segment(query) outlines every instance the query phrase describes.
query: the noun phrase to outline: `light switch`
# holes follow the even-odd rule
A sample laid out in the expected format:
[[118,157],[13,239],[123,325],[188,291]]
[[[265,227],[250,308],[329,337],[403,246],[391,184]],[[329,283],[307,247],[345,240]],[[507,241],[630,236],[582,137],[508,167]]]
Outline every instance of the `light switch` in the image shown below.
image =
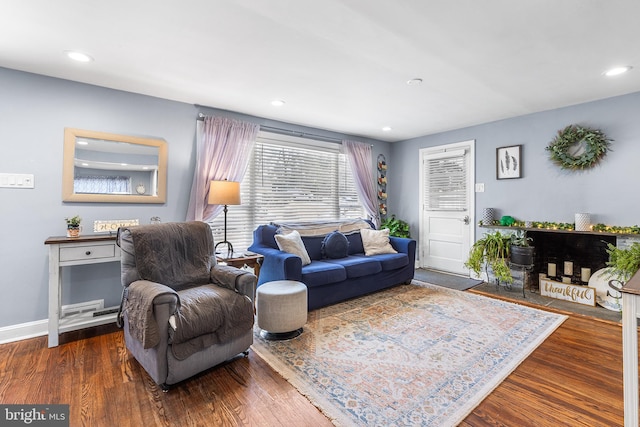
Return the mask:
[[476,183],[475,186],[475,191],[476,193],[483,192],[485,191],[484,187],[484,183]]
[[34,188],[34,174],[22,174],[4,173],[0,173],[0,187],[5,188]]

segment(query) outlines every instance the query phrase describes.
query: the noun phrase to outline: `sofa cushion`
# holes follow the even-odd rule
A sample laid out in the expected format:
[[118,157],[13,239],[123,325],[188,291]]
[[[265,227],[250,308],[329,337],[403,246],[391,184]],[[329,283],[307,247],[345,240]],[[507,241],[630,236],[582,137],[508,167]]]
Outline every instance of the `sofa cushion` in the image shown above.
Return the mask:
[[383,271],[389,271],[399,269],[408,265],[409,261],[408,257],[406,253],[395,253],[393,254],[381,254],[369,256],[359,255],[354,255],[370,260],[374,260],[380,263]]
[[322,253],[322,243],[325,237],[324,235],[316,235],[312,236],[301,236],[302,240],[311,260],[320,260],[323,258]]
[[212,284],[187,289],[178,292],[180,305],[174,317],[175,323],[175,328],[169,328],[170,338],[174,355],[177,359],[182,360],[199,351],[214,344],[228,343],[241,332],[251,330],[253,323],[253,302],[241,294]]
[[265,225],[258,228],[260,231],[260,242],[265,245],[273,248],[278,249],[277,243],[275,239],[275,234],[276,236],[278,230],[277,226],[269,224],[270,225]]
[[343,266],[346,272],[347,278],[354,278],[377,274],[382,271],[381,263],[375,259],[356,255],[344,258],[336,259],[329,259],[325,262],[336,264]]
[[321,250],[324,257],[332,259],[343,258],[347,256],[348,254],[349,241],[347,239],[345,235],[338,231],[336,231],[327,235],[323,240]]
[[347,234],[344,234],[349,242],[348,255],[358,254],[364,254],[364,249],[362,239],[360,231]]
[[302,267],[302,276],[301,281],[309,287],[319,286],[331,283],[341,282],[347,279],[347,274],[345,268],[341,265],[320,261],[314,261],[310,264]]
[[391,246],[389,238],[389,229],[376,230],[366,229],[361,229],[361,235],[364,248],[364,252],[367,256],[380,254],[393,253],[397,253],[397,251]]
[[279,249],[282,251],[293,254],[299,256],[302,260],[302,265],[308,265],[311,261],[304,245],[298,232],[295,230],[287,234],[276,234],[275,239]]

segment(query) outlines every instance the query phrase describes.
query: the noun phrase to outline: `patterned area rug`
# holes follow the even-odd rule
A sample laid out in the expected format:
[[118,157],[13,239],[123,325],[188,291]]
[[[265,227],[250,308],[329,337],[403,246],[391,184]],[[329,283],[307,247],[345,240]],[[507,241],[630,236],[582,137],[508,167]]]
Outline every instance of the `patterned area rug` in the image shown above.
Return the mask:
[[369,425],[374,426],[455,426],[461,421],[540,344],[565,320],[565,316],[420,282],[414,280],[411,285],[404,285],[310,312],[302,335],[289,341],[264,341],[256,326],[253,350],[303,394],[335,424],[341,426]]

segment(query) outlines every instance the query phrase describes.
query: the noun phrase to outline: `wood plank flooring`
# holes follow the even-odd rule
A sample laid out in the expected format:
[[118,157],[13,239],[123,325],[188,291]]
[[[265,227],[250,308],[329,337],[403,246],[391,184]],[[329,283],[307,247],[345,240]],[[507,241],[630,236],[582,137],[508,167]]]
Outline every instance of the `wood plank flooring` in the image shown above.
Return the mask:
[[542,344],[468,416],[460,426],[623,426],[622,337],[621,327],[618,323],[566,312],[562,312],[570,317]]
[[[48,349],[45,337],[0,345],[0,403],[34,404],[69,403],[71,426],[315,426],[331,426],[331,422],[277,373],[251,351],[248,358],[240,358],[208,371],[175,387],[168,393],[163,393],[127,352],[121,331],[103,327],[63,335],[60,347]],[[621,327],[615,323],[577,316],[572,316],[537,349],[463,421],[462,426],[620,426],[623,422],[622,361]]]

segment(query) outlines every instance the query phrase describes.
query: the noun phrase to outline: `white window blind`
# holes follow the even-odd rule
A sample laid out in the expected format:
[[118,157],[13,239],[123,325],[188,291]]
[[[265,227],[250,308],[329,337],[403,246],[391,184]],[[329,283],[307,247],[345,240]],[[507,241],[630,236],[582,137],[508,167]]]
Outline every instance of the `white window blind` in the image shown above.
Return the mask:
[[[242,205],[228,206],[227,223],[227,238],[233,245],[236,251],[244,250],[251,245],[253,238],[252,232],[259,225],[274,222],[293,222],[363,218],[364,210],[358,198],[348,161],[345,156],[339,152],[340,145],[312,140],[269,133],[260,132],[246,174],[240,187]],[[224,239],[224,214],[222,213],[210,223],[216,243]]]
[[426,204],[425,209],[436,211],[440,210],[455,211],[465,211],[467,204],[467,167],[464,150],[456,150],[452,151],[430,154],[425,157],[425,172],[424,199]]

